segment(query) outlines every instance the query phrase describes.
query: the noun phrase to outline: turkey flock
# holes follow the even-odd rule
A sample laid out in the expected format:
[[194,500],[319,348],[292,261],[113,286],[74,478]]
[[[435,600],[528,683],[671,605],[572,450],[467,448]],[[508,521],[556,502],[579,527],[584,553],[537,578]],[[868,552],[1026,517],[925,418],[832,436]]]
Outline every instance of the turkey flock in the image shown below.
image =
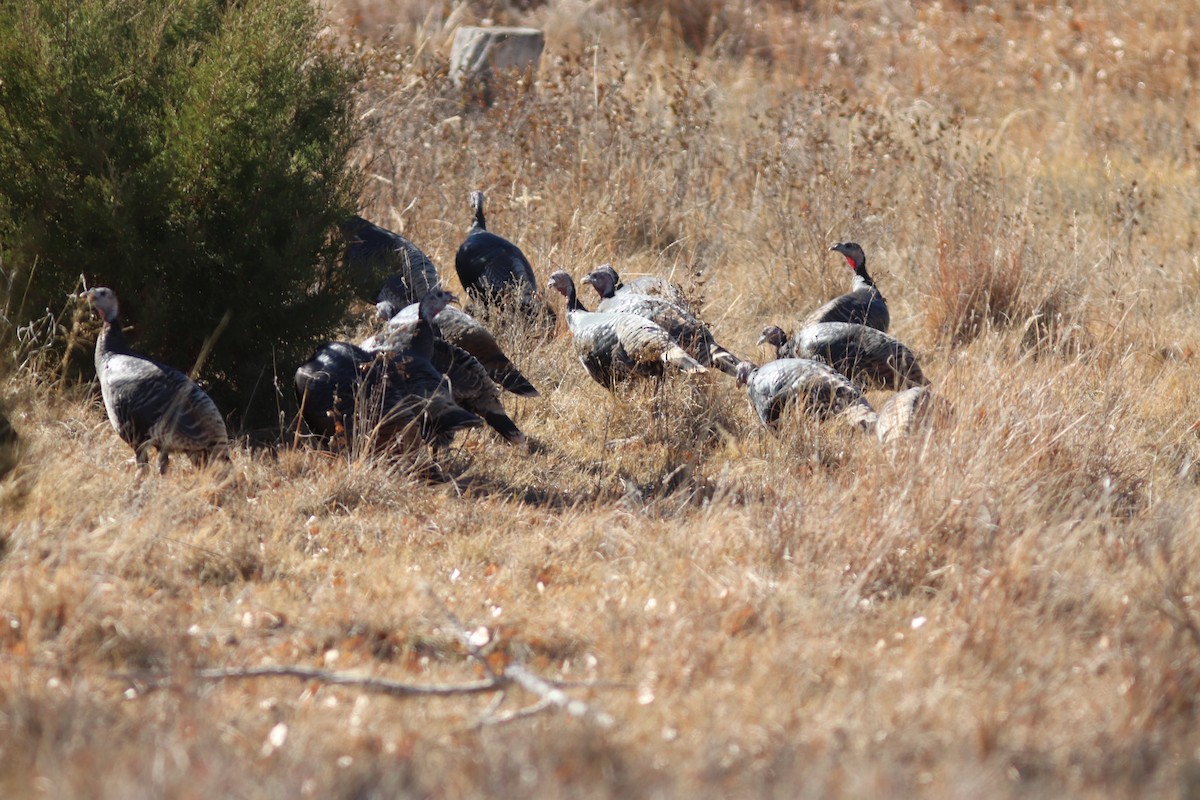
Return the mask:
[[[526,445],[527,438],[503,406],[504,394],[536,398],[540,394],[479,318],[503,320],[517,314],[529,331],[553,336],[559,316],[543,296],[528,258],[515,244],[486,228],[483,191],[470,192],[472,222],[455,258],[456,273],[477,315],[455,307],[460,300],[444,288],[434,263],[411,241],[355,215],[343,224],[345,270],[358,285],[379,286],[373,298],[380,329],[361,342],[327,341],[295,371],[294,385],[304,427],[327,447],[445,447],[459,431],[486,426],[509,445]],[[652,275],[625,282],[611,265],[603,264],[580,278],[596,292],[589,311],[571,275],[561,269],[550,274],[545,288],[562,296],[572,349],[589,376],[614,394],[626,383],[652,378],[656,388],[677,373],[723,372],[745,391],[751,408],[764,425],[774,430],[784,415],[798,413],[820,420],[840,419],[887,444],[905,438],[947,407],[934,395],[913,351],[889,334],[888,304],[868,272],[863,247],[846,241],[830,248],[844,257],[854,273],[850,290],[815,309],[790,333],[775,325],[765,326],[757,343],[772,348],[777,358],[761,365],[738,357],[720,343],[677,285]],[[81,294],[103,321],[94,354],[105,409],[115,431],[134,450],[139,476],[148,466],[150,448],[157,449],[157,469],[165,474],[171,452],[183,452],[200,465],[211,459],[229,461],[229,438],[222,415],[207,394],[183,372],[129,350],[122,331],[117,297],[112,289],[97,286]],[[876,412],[863,393],[871,388],[897,392]]]

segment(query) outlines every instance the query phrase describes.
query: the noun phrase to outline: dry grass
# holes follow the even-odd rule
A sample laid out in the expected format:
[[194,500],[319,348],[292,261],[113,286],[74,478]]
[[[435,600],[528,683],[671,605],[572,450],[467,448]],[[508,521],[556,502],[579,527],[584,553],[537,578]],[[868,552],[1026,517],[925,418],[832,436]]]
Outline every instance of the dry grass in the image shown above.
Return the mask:
[[[861,241],[892,310],[894,332],[917,350],[954,420],[903,447],[888,451],[844,428],[795,420],[775,436],[762,429],[729,379],[715,373],[614,399],[588,379],[561,334],[548,342],[509,331],[504,344],[544,396],[507,403],[538,448],[520,453],[482,431],[461,438],[442,463],[447,481],[429,482],[395,459],[237,448],[233,486],[183,464],[140,485],[94,394],[56,383],[57,368],[24,351],[0,398],[20,437],[17,466],[0,486],[0,787],[5,796],[217,797],[580,796],[1189,796],[1200,788],[1200,573],[1197,374],[1198,203],[1195,9],[1138,4],[965,4],[629,2],[461,5],[338,1],[330,29],[371,61],[360,103],[373,128],[357,154],[369,180],[363,213],[420,243],[453,284],[453,254],[468,224],[468,190],[488,190],[490,227],[520,243],[540,275],[611,261],[621,272],[673,275],[699,302],[721,342],[747,357],[765,321],[787,326],[849,282],[831,241]],[[200,668],[281,664],[336,668],[416,683],[458,683],[481,677],[446,609],[471,630],[486,627],[489,664],[522,663],[543,676],[605,683],[567,692],[616,718],[611,729],[552,710],[500,726],[484,725],[492,698],[400,699],[285,679],[195,681]],[[443,79],[453,27],[485,17],[545,28],[548,47],[536,83],[488,114],[464,113]],[[500,714],[537,700],[512,689]],[[130,677],[170,673],[166,687]]]

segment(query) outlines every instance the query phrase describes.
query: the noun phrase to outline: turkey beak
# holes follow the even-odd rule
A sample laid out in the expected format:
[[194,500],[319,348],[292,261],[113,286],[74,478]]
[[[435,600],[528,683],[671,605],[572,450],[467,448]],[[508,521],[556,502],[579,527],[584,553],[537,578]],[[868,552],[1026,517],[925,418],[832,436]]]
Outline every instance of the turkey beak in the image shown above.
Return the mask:
[[450,294],[447,300],[447,305],[452,305],[461,306],[461,302],[458,296],[453,294]]
[[762,334],[758,339],[756,343],[757,346],[761,346],[767,343],[767,338],[766,334]]

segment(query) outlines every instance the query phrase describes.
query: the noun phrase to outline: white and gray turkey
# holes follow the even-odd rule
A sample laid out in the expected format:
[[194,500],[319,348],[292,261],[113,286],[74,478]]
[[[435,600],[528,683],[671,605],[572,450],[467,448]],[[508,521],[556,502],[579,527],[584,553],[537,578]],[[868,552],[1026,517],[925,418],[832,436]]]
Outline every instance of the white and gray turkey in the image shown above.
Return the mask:
[[133,448],[139,471],[147,467],[150,447],[158,448],[157,464],[160,474],[165,474],[171,452],[183,452],[202,465],[214,457],[229,461],[228,431],[221,414],[209,396],[181,371],[133,352],[128,346],[121,324],[117,295],[107,287],[96,287],[81,294],[96,310],[104,322],[95,347],[95,366],[108,418],[121,439]]
[[907,389],[890,397],[879,410],[876,426],[876,433],[880,443],[889,444],[903,440],[919,430],[948,422],[953,416],[952,405],[942,397],[933,394],[928,387],[919,386]]
[[815,359],[824,362],[862,386],[870,388],[900,389],[928,384],[914,353],[900,341],[877,329],[859,324],[833,322],[811,325],[801,329],[789,338],[780,327],[772,325],[763,329],[758,343],[773,345],[779,357]]
[[507,239],[487,230],[484,212],[484,192],[474,191],[469,195],[474,218],[466,237],[456,252],[455,265],[460,282],[473,300],[487,308],[503,308],[506,303],[514,303],[528,320],[553,328],[557,318],[539,295],[535,273],[530,263],[520,248]]
[[801,328],[825,322],[840,322],[862,324],[886,332],[890,324],[890,317],[886,301],[867,271],[865,254],[861,246],[853,241],[833,245],[829,251],[841,253],[846,259],[854,273],[851,291],[829,301],[810,314],[800,324]]
[[650,275],[633,278],[627,282],[623,281],[617,271],[609,264],[603,264],[592,272],[605,272],[611,279],[614,293],[618,295],[625,294],[636,294],[659,298],[673,303],[691,311],[692,306],[685,296],[683,290],[676,284],[662,277]]
[[417,318],[407,322],[401,322],[393,319],[383,333],[364,342],[361,346],[366,351],[396,355],[403,354],[418,346],[417,339],[424,335],[424,326],[431,325],[435,336],[429,360],[448,380],[453,398],[458,405],[482,418],[505,440],[514,444],[525,443],[525,436],[507,414],[501,399],[501,388],[491,379],[482,363],[470,353],[446,340],[439,328],[440,322],[449,317],[446,313],[447,305],[458,301],[451,294],[438,289],[431,291],[419,305]]
[[757,367],[747,360],[739,364],[737,375],[738,387],[745,386],[750,403],[763,424],[774,428],[785,410],[794,406],[799,408],[802,412],[823,420],[841,416],[851,424],[866,432],[874,428],[876,415],[861,390],[842,375],[823,363],[807,359],[782,358]]
[[391,302],[398,308],[417,302],[431,289],[440,285],[440,279],[434,264],[424,252],[407,238],[374,224],[356,214],[341,224],[341,231],[347,243],[343,259],[344,268],[356,290],[364,300],[372,300],[370,292],[375,292],[374,302]]
[[398,353],[370,353],[350,343],[333,341],[319,347],[313,357],[296,370],[295,385],[303,419],[313,433],[332,441],[343,435],[347,444],[352,443],[356,433],[368,433],[379,446],[398,438],[406,446],[421,440],[436,447],[449,443],[456,431],[482,426],[485,420],[455,403],[447,378],[431,363],[436,335],[428,321],[444,292],[434,289],[421,301],[431,312],[422,314],[408,348]]
[[651,377],[661,379],[667,366],[689,373],[705,372],[706,368],[686,353],[661,326],[641,316],[625,312],[591,312],[586,310],[578,300],[573,280],[566,272],[556,271],[550,276],[548,285],[566,297],[568,326],[572,334],[574,349],[593,380],[614,391],[617,383],[636,377]]
[[[442,337],[452,344],[463,349],[480,361],[490,378],[505,390],[519,396],[532,397],[540,396],[538,391],[507,356],[490,330],[473,316],[459,309],[449,306],[436,315],[435,320]],[[377,316],[387,321],[384,330],[364,341],[361,346],[367,350],[377,349],[376,342],[387,335],[393,328],[410,325],[418,320],[419,306],[415,303],[398,309],[390,303],[381,303],[377,305]]]
[[597,310],[603,312],[623,312],[636,314],[657,323],[690,355],[701,364],[707,367],[713,366],[731,376],[735,376],[740,359],[716,342],[709,328],[702,321],[681,305],[662,298],[627,291],[618,293],[614,283],[615,272],[610,267],[595,270],[585,276],[583,282],[591,285],[599,295],[600,301]]

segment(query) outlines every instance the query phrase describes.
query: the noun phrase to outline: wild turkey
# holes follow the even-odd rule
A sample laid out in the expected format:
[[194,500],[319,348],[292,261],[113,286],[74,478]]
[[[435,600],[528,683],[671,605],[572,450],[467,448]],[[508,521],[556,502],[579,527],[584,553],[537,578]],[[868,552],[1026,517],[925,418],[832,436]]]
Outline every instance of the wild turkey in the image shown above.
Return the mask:
[[792,405],[799,405],[802,411],[823,420],[842,415],[852,424],[863,430],[870,430],[874,425],[876,416],[862,392],[842,375],[823,363],[807,359],[783,358],[757,367],[748,361],[740,362],[737,373],[737,383],[739,387],[745,386],[750,403],[764,425],[774,428],[785,409]]
[[854,276],[851,291],[828,302],[810,314],[801,324],[802,328],[825,322],[840,322],[862,324],[885,332],[889,329],[890,319],[886,301],[867,272],[865,253],[859,244],[852,242],[834,244],[829,250],[843,254],[854,271]]
[[690,355],[704,366],[714,366],[729,375],[735,376],[740,359],[715,342],[712,333],[704,323],[680,305],[661,298],[629,292],[616,293],[614,281],[615,272],[610,267],[595,270],[584,277],[583,282],[592,285],[602,299],[597,310],[603,312],[624,312],[637,314],[658,324]]
[[118,300],[114,292],[107,287],[96,287],[80,295],[96,309],[103,321],[103,327],[95,345],[95,366],[107,415],[121,439],[133,447],[139,472],[147,467],[150,447],[158,449],[157,463],[160,474],[166,474],[171,451],[182,451],[201,464],[214,457],[229,461],[228,434],[224,420],[210,397],[181,371],[135,353],[129,349],[121,325]]
[[[490,378],[504,389],[519,396],[538,397],[539,392],[509,359],[489,329],[469,314],[453,307],[446,307],[436,317],[436,324],[445,340],[461,348],[479,360]],[[388,325],[383,332],[364,341],[361,346],[367,350],[376,349],[376,341],[385,336],[391,328],[413,324],[418,318],[418,305],[414,303],[398,310],[390,303],[379,303],[377,307],[378,316],[388,321]]]
[[390,302],[397,308],[417,302],[431,289],[441,284],[435,265],[415,244],[406,238],[374,224],[356,214],[341,224],[341,231],[347,242],[343,263],[352,283],[362,299],[369,300],[373,291],[375,302]]
[[610,390],[619,382],[632,377],[663,377],[665,364],[688,373],[706,372],[706,368],[688,355],[659,325],[636,314],[621,312],[588,312],[578,300],[574,283],[567,273],[558,270],[549,277],[549,287],[559,291],[567,300],[568,324],[578,356],[592,378]]
[[456,254],[455,267],[460,281],[470,297],[485,307],[497,307],[506,302],[515,302],[527,318],[552,328],[556,321],[554,314],[539,297],[535,275],[527,258],[517,246],[508,240],[487,230],[484,213],[484,192],[474,190],[470,195],[473,212],[473,222]]
[[[310,360],[297,369],[295,385],[304,420],[313,432],[330,440],[343,433],[348,444],[352,442],[356,428],[371,426],[375,441],[381,444],[398,436],[408,443],[414,436],[437,447],[448,443],[456,431],[483,425],[484,420],[456,404],[445,376],[435,368],[430,359],[434,350],[435,335],[428,321],[429,315],[422,314],[408,348],[402,352],[373,354],[346,342],[332,342],[321,346]],[[424,297],[421,304],[433,306],[440,302],[440,290],[434,290]],[[368,403],[373,414],[363,414],[360,403]]]
[[[354,426],[353,420],[358,398],[365,394],[364,383],[369,374],[373,381],[379,374],[370,370],[375,361],[373,355],[347,342],[328,342],[319,346],[311,358],[297,368],[294,381],[301,416],[312,433],[329,440],[335,439],[340,431],[344,431],[347,439],[352,438]],[[376,389],[379,384],[372,383],[372,390]]]
[[447,377],[454,400],[458,405],[482,418],[507,441],[516,444],[523,444],[526,438],[506,412],[500,398],[501,389],[489,376],[484,366],[470,353],[446,340],[438,329],[441,320],[447,317],[444,303],[457,302],[453,296],[438,288],[429,293],[419,306],[419,314],[436,315],[432,320],[417,319],[406,323],[390,324],[387,330],[368,344],[364,342],[363,349],[382,353],[401,354],[416,348],[416,338],[422,335],[422,326],[432,323],[435,334],[430,360],[434,367]]
[[616,270],[609,264],[603,264],[592,272],[605,272],[611,279],[614,293],[618,295],[627,293],[636,294],[659,298],[675,304],[690,311],[692,306],[679,286],[663,278],[656,276],[641,276],[624,283]]
[[872,388],[900,389],[928,384],[913,352],[900,341],[874,328],[850,323],[820,323],[798,330],[790,340],[779,326],[769,326],[763,329],[759,344],[768,343],[775,347],[778,356],[783,357],[816,359],[824,362],[862,386]]
[[880,409],[876,426],[876,434],[881,443],[890,444],[904,439],[919,429],[932,425],[946,422],[953,417],[953,408],[944,398],[934,395],[928,387],[920,386],[910,388],[891,397]]

